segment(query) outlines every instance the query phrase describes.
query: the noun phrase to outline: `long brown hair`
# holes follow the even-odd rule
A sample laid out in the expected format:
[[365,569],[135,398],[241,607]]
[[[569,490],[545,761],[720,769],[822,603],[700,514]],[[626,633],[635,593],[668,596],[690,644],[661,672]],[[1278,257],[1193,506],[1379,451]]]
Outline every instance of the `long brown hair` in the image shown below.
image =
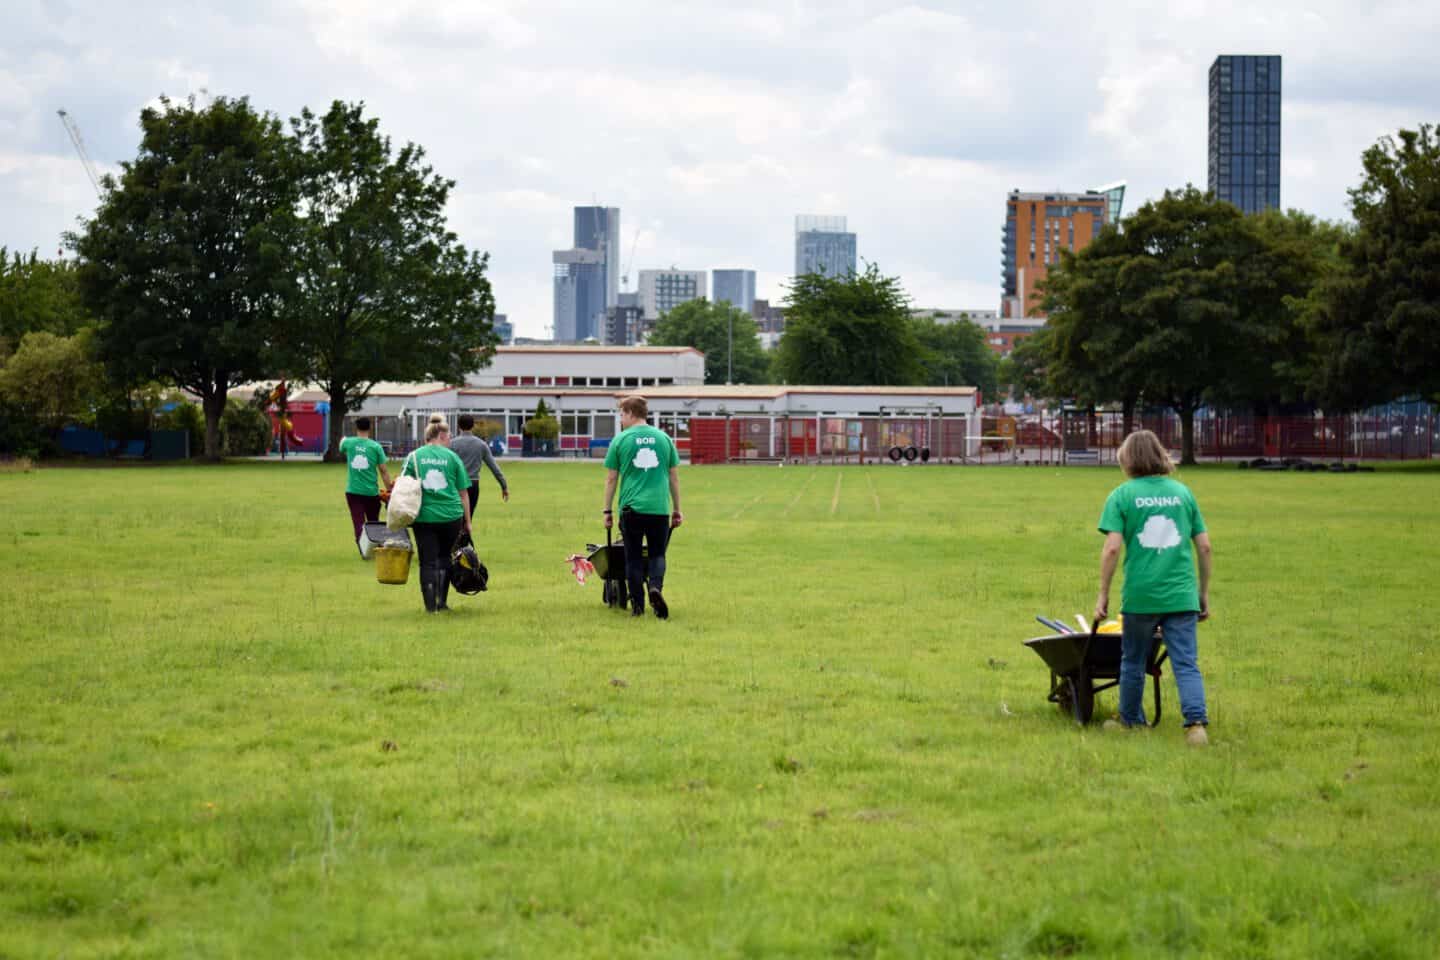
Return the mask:
[[1124,472],[1131,478],[1172,474],[1174,465],[1168,453],[1154,432],[1141,429],[1126,437],[1119,449],[1117,457]]

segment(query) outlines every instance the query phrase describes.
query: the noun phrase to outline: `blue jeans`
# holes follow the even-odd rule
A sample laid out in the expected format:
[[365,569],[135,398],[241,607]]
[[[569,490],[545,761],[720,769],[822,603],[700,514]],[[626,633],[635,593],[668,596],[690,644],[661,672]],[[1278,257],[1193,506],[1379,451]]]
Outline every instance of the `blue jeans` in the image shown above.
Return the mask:
[[1161,626],[1176,684],[1185,726],[1208,723],[1203,683],[1197,661],[1197,614],[1193,612],[1158,614],[1132,614],[1127,612],[1123,614],[1122,657],[1119,682],[1121,721],[1127,725],[1143,725],[1147,723],[1144,711],[1145,671],[1155,626]]

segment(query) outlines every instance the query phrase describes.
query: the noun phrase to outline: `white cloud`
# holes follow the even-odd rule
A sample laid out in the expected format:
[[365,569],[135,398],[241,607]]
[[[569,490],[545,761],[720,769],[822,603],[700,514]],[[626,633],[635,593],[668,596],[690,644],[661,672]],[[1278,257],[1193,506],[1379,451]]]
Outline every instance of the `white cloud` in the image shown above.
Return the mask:
[[255,105],[287,117],[337,99],[364,100],[396,142],[421,142],[438,172],[457,181],[451,204],[452,226],[468,246],[489,251],[497,303],[524,334],[539,335],[551,319],[550,250],[570,245],[571,206],[595,200],[622,208],[622,241],[633,272],[653,266],[756,268],[763,294],[778,300],[793,256],[792,217],[801,211],[847,214],[863,257],[901,277],[918,304],[993,308],[999,299],[999,232],[1007,189],[1080,189],[1118,178],[1130,181],[1129,207],[1172,187],[1206,179],[1206,76],[1215,54],[1272,51],[1285,56],[1283,202],[1341,218],[1363,149],[1384,132],[1434,118],[1432,56],[1440,31],[1429,5],[1397,0],[1364,6],[1333,0],[1255,5],[1234,0],[1179,0],[1165,8],[1116,0],[1077,12],[1073,5],[1017,0],[997,7],[936,0],[817,0],[573,5],[565,0],[261,0],[139,1],[121,6],[86,0],[68,5],[19,5],[0,45],[0,245],[49,251],[95,200],[54,111],[70,109],[103,166],[135,155],[138,110],[161,94],[249,95]]

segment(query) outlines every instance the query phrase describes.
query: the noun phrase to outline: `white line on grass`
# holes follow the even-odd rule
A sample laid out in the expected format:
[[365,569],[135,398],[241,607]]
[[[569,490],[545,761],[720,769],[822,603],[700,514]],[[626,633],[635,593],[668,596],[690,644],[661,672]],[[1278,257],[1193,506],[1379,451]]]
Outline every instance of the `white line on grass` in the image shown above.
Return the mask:
[[786,507],[782,515],[787,517],[790,511],[801,499],[810,485],[818,474],[818,469],[812,467],[810,473],[795,496]]
[[837,511],[840,498],[841,487],[843,478],[843,473],[837,473],[836,482],[833,492],[830,513],[833,517]]
[[863,475],[865,475],[872,497],[876,513],[879,514],[881,511],[880,500],[871,475],[868,471]]

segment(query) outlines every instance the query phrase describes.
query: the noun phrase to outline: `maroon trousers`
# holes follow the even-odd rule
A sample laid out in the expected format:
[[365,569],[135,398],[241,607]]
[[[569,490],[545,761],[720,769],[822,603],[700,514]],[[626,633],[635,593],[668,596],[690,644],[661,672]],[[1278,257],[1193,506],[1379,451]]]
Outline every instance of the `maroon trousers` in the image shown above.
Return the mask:
[[357,494],[346,492],[346,499],[354,529],[354,536],[357,544],[364,525],[365,521],[378,521],[381,501],[378,495],[367,495]]

